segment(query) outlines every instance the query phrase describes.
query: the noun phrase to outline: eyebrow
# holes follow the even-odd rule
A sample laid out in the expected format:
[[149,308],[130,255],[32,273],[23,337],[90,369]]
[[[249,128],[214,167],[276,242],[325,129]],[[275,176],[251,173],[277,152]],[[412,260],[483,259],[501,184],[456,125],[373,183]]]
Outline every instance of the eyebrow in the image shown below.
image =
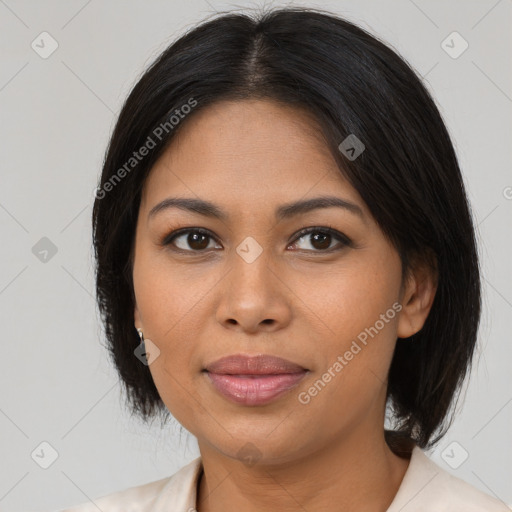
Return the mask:
[[[358,215],[364,220],[364,215],[362,210],[359,206],[344,199],[333,196],[322,196],[315,198],[302,200],[282,205],[276,209],[275,216],[278,221],[285,220],[297,215],[307,213],[313,210],[318,209],[336,207],[344,209],[351,213]],[[216,205],[208,201],[195,198],[185,198],[169,197],[160,202],[151,209],[148,215],[148,220],[163,211],[172,208],[177,208],[182,210],[200,214],[204,216],[218,219],[225,222],[229,219],[229,215]]]

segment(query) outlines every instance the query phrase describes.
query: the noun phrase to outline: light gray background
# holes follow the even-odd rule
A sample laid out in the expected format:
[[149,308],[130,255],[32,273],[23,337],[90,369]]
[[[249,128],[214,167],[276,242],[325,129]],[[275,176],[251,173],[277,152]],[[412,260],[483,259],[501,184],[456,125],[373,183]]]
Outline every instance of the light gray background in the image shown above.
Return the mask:
[[[135,2],[84,0],[39,2],[0,0],[0,66],[1,152],[0,222],[2,238],[0,258],[0,329],[5,352],[0,377],[1,394],[0,409],[0,511],[52,511],[118,490],[168,476],[199,454],[193,436],[179,438],[176,424],[163,431],[130,418],[123,408],[117,376],[109,364],[94,303],[90,220],[94,191],[107,141],[123,100],[144,69],[171,41],[208,15],[220,10],[261,6],[261,3],[228,3],[204,0]],[[451,430],[430,456],[446,470],[512,505],[512,443],[510,433],[512,415],[511,354],[512,278],[510,266],[512,193],[511,152],[511,18],[512,0],[451,1],[402,0],[390,1],[292,2],[335,11],[383,38],[402,54],[427,81],[454,139],[478,225],[484,275],[484,307],[479,352],[460,413]],[[30,46],[43,30],[49,32],[60,46],[51,56],[43,60]],[[30,455],[45,440],[60,454],[48,469],[42,469]],[[456,60],[447,54],[440,43],[455,30],[470,44]],[[55,244],[59,251],[44,264],[32,253],[33,246],[44,236]],[[444,461],[460,461],[465,449],[470,455],[456,470]]]

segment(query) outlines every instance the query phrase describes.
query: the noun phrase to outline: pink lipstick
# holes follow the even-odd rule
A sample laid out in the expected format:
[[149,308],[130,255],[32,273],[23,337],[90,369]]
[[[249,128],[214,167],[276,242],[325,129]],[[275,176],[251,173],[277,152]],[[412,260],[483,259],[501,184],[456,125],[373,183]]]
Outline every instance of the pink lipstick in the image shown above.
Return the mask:
[[261,405],[268,403],[280,396],[297,385],[309,371],[297,364],[276,356],[263,355],[249,356],[240,354],[222,358],[206,366],[204,370],[215,389],[228,399],[236,403],[250,406]]

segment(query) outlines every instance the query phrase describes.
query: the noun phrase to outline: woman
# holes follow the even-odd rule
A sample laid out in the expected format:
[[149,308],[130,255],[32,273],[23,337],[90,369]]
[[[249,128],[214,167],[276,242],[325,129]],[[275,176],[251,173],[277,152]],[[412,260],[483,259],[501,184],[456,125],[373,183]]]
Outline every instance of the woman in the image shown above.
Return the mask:
[[[473,225],[456,156],[438,109],[415,73],[395,52],[359,27],[328,13],[300,8],[272,10],[257,18],[231,13],[202,24],[171,45],[139,80],[122,108],[107,153],[93,211],[98,300],[113,361],[123,381],[132,410],[144,419],[173,416],[197,438],[201,456],[168,478],[118,492],[69,510],[199,511],[334,510],[352,511],[505,511],[507,506],[448,473],[422,453],[441,439],[449,425],[451,407],[469,370],[476,341],[480,312],[480,279]],[[386,417],[393,427],[384,429]]]

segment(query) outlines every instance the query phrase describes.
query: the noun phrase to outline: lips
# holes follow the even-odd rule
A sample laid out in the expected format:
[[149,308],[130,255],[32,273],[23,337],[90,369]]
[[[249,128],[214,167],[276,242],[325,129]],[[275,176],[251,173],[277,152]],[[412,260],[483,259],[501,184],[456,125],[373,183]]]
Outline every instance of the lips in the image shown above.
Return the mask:
[[217,374],[240,375],[272,375],[296,373],[305,371],[306,369],[295,363],[279,357],[267,355],[248,356],[244,355],[232,355],[220,359],[210,364],[205,367],[206,371]]
[[204,371],[215,389],[224,397],[235,403],[250,406],[263,405],[274,400],[299,384],[299,383],[309,371],[298,364],[279,357],[266,355],[249,356],[241,355],[234,355],[219,359],[213,363],[207,365]]

